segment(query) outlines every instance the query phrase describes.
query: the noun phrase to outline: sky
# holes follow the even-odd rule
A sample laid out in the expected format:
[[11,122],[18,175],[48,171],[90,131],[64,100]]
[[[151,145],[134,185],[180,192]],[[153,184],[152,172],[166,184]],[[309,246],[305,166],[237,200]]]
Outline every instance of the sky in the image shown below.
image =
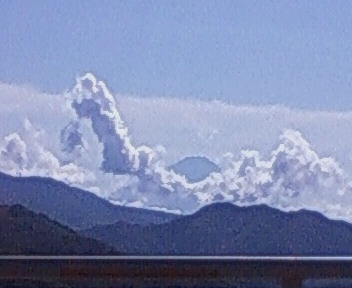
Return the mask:
[[0,0],[0,82],[31,86],[42,91],[53,93],[61,92],[72,87],[74,78],[90,70],[108,83],[113,92],[130,95],[202,99],[216,99],[235,104],[279,104],[294,108],[334,110],[348,110],[352,108],[350,97],[352,90],[352,70],[350,62],[352,51],[352,19],[350,15],[352,5],[350,1],[186,1],[50,1],[37,0],[33,1]]

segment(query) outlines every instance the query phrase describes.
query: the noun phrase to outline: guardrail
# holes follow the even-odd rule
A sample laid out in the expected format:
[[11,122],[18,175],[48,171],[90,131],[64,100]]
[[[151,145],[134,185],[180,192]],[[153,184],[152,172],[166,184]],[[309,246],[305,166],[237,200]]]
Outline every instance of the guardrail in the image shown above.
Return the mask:
[[81,282],[93,280],[106,279],[120,281],[119,283],[126,281],[132,285],[136,282],[136,287],[143,287],[143,281],[153,278],[154,283],[159,283],[163,287],[177,283],[178,287],[188,287],[191,279],[192,283],[222,280],[231,281],[231,279],[261,279],[276,280],[284,287],[300,287],[305,279],[342,278],[352,278],[352,257],[187,257],[179,257],[167,256],[161,257],[117,256],[107,257],[92,256],[0,256],[0,279],[15,279],[19,281],[25,279],[33,279],[46,281]]

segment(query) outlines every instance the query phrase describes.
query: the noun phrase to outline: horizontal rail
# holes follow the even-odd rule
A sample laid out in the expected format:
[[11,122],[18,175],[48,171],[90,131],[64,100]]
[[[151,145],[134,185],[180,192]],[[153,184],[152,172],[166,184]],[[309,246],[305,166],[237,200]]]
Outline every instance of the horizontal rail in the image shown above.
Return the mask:
[[201,260],[212,261],[239,261],[243,260],[248,261],[295,261],[304,262],[308,261],[331,262],[342,262],[340,261],[352,262],[352,256],[172,256],[174,255],[166,256],[140,256],[136,255],[128,256],[121,256],[79,255],[10,255],[0,255],[0,261],[3,260],[133,260],[152,260],[180,260],[185,261],[190,260],[203,261]]
[[48,279],[64,281],[86,281],[90,279],[113,279],[121,281],[128,280],[139,284],[134,287],[143,287],[142,283],[147,279],[171,283],[186,279],[192,279],[196,281],[223,279],[275,279],[282,283],[282,287],[300,287],[303,281],[307,279],[346,278],[352,278],[352,257],[285,257],[257,256],[250,257],[240,256],[228,257],[200,256],[150,256],[146,257],[137,256],[18,256],[0,256],[0,279]]

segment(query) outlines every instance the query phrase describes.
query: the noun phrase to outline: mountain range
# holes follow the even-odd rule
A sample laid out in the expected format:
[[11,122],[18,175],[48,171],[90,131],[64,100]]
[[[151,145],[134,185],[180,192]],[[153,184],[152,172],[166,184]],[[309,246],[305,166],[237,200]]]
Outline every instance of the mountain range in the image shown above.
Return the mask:
[[54,220],[75,229],[86,229],[101,224],[111,224],[120,221],[144,225],[152,223],[163,223],[180,217],[174,214],[137,208],[114,205],[108,201],[101,198],[92,193],[76,188],[71,187],[63,183],[49,178],[33,177],[14,177],[0,172],[0,205],[10,205],[19,204],[35,212],[42,213]]
[[33,212],[20,205],[6,206],[0,206],[0,254],[11,255],[102,255],[117,254],[111,246],[106,245],[99,241],[80,236],[70,228],[66,227],[55,221],[50,220],[47,216]]
[[[86,229],[97,225],[112,224],[119,221],[130,223],[145,225],[153,223],[160,224],[181,217],[175,214],[130,207],[115,205],[106,200],[99,197],[92,193],[76,188],[70,186],[50,178],[34,177],[14,177],[0,172],[0,205],[7,205],[20,204],[35,212],[43,213],[52,219],[70,227],[76,229]],[[196,181],[207,176],[212,172],[218,171],[219,168],[212,162],[205,157],[188,157],[171,166],[176,172],[182,174],[192,181]]]
[[119,222],[111,225],[98,226],[88,230],[81,231],[82,235],[98,239],[113,246],[118,250],[128,254],[147,255],[264,255],[282,256],[286,255],[305,256],[319,255],[330,256],[352,255],[352,225],[342,221],[331,220],[316,212],[304,210],[293,212],[285,212],[263,205],[244,207],[239,207],[229,203],[215,203],[201,209],[192,215],[186,216],[167,223],[145,226],[123,222]]
[[302,210],[295,212],[285,212],[263,205],[239,207],[229,203],[214,203],[204,207],[190,215],[178,215],[135,208],[117,206],[91,193],[48,178],[32,177],[12,177],[0,172],[0,206],[0,237],[1,253],[81,254],[94,254],[119,253],[133,255],[268,255],[279,256],[287,255],[304,256],[320,255],[329,256],[339,256],[352,255],[352,225],[346,222],[329,219],[317,212]]

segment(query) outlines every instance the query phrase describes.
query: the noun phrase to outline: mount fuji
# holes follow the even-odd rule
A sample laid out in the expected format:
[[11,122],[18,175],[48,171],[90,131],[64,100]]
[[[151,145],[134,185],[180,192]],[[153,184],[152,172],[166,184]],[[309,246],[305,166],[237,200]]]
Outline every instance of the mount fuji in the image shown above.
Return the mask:
[[186,176],[188,181],[194,183],[201,181],[207,178],[210,174],[214,172],[219,173],[221,169],[213,162],[204,156],[200,157],[192,156],[191,157],[187,157],[172,165],[169,168],[174,171],[178,174]]

